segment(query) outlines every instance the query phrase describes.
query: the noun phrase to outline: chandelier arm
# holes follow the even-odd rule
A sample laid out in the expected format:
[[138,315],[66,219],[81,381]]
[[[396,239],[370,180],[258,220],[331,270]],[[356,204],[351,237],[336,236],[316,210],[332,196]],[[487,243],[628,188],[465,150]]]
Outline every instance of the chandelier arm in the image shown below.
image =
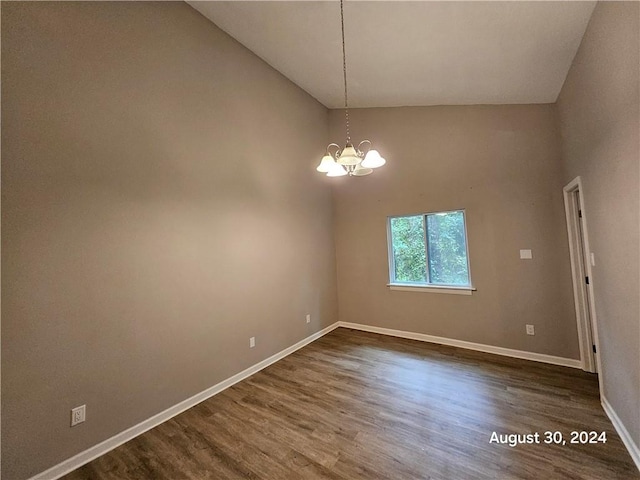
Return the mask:
[[[339,152],[340,154],[341,149],[339,145],[335,143],[332,143],[327,146],[326,150],[328,154],[337,159]],[[336,151],[333,153],[330,152],[331,147],[335,147]]]
[[[358,146],[357,149],[358,152],[362,154],[363,157],[370,151],[372,147],[372,142],[366,139],[362,141],[361,141]],[[369,145],[368,146],[365,152],[362,148],[361,148],[363,144]]]

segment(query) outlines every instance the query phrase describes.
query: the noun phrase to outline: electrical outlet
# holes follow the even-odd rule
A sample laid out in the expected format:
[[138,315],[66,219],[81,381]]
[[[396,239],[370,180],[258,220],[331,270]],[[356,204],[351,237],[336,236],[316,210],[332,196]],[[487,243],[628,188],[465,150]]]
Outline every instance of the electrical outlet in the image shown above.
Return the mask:
[[84,422],[86,418],[86,405],[82,405],[71,410],[71,425],[72,427]]
[[534,325],[531,325],[527,324],[526,327],[526,331],[527,335],[535,335],[535,332]]
[[310,323],[311,319],[311,315],[309,314],[307,314],[306,317],[306,322],[307,324]]
[[250,337],[249,342],[249,344],[250,348],[254,348],[255,346],[255,337]]

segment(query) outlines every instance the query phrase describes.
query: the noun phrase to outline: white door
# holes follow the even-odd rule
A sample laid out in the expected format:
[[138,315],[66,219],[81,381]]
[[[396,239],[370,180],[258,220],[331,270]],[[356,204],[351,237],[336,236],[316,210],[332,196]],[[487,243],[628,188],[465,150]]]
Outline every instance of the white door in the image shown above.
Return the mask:
[[598,339],[593,295],[592,260],[588,239],[586,216],[580,177],[577,177],[564,188],[564,196],[570,251],[575,306],[579,338],[582,366],[583,370],[591,372],[599,372],[599,364]]

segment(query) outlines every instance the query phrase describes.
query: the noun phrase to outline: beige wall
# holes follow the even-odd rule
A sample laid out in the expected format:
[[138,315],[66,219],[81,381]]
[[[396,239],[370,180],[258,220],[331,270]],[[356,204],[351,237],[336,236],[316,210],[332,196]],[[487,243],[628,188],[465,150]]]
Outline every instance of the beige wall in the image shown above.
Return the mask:
[[[2,473],[8,479],[25,479],[242,370],[337,320],[335,269],[337,254],[340,320],[572,358],[579,358],[561,187],[578,174],[583,178],[592,247],[597,259],[594,277],[607,399],[640,445],[640,340],[638,232],[638,4],[603,3],[597,7],[557,105],[388,108],[352,110],[352,137],[372,139],[390,163],[370,177],[329,179],[311,173],[328,140],[344,142],[343,112],[327,110],[183,3],[12,3],[2,2]],[[470,296],[388,291],[386,216],[466,208],[472,279],[477,291]],[[69,409],[87,403],[88,419],[81,427],[69,428]],[[519,260],[520,248],[532,248],[532,261]],[[332,214],[328,184],[334,184],[335,219]],[[524,335],[527,322],[536,325],[536,336]],[[248,350],[248,336],[257,336],[257,348]],[[558,111],[563,135],[563,162],[557,120]],[[312,313],[312,325],[304,324],[304,314]]]
[[[2,440],[3,478],[18,480],[31,476],[239,372],[337,320],[330,182],[313,171],[329,136],[327,110],[184,3],[2,3]],[[70,408],[87,404],[87,423],[70,429]],[[247,348],[250,335],[258,338],[255,350]],[[305,313],[312,313],[311,325],[305,325]]]
[[640,142],[639,75],[640,43],[639,32],[640,4],[633,2],[602,2],[597,5],[560,95],[558,103],[563,143],[564,183],[578,176],[582,178],[589,237],[596,264],[592,272],[603,370],[604,394],[635,441],[640,447],[640,238],[639,233],[640,211]]
[[[353,140],[369,138],[388,160],[388,164],[368,177],[335,179],[334,198],[340,320],[570,358],[579,357],[563,206],[559,139],[554,108],[550,105],[522,106],[458,106],[362,109],[350,111]],[[471,296],[388,290],[386,216],[466,208],[472,282],[477,289]],[[333,141],[344,142],[343,111],[330,111],[330,128]],[[519,260],[519,249],[533,249],[533,260]],[[536,336],[526,336],[525,324],[535,324]]]

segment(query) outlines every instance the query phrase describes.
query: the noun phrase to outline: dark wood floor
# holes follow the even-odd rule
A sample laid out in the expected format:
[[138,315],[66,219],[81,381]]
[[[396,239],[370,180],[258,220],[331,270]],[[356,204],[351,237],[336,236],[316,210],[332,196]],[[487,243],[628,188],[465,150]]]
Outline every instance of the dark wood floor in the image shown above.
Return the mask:
[[[181,479],[432,479],[436,480],[483,479],[640,479],[640,475],[600,405],[596,376],[576,370],[340,328],[266,369],[64,477],[68,480]],[[557,431],[563,432],[567,445],[530,444],[513,447],[489,442],[493,431],[500,434],[540,432]],[[569,445],[570,431],[606,431],[607,444]]]

